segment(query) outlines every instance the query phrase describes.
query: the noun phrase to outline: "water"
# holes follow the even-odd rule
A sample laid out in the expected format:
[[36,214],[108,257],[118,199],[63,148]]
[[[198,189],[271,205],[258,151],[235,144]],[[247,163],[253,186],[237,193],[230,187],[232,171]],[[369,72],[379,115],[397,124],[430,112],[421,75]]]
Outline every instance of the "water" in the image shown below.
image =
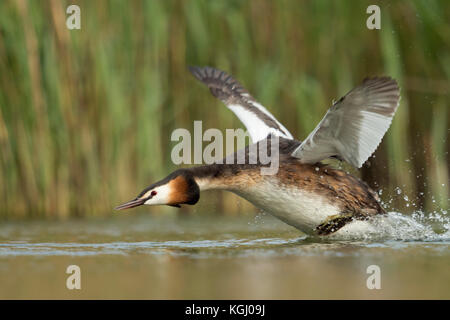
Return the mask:
[[[54,298],[149,299],[246,299],[385,298],[450,298],[450,250],[449,218],[446,212],[425,215],[419,212],[410,217],[393,212],[386,217],[380,217],[372,222],[378,231],[361,237],[320,239],[309,237],[269,216],[230,218],[205,216],[175,217],[124,215],[108,219],[59,222],[29,222],[5,223],[0,226],[0,299],[22,298],[43,299]],[[67,290],[66,285],[66,267],[75,264],[81,268],[81,290]],[[369,265],[378,265],[381,271],[381,290],[369,290],[366,285]]]

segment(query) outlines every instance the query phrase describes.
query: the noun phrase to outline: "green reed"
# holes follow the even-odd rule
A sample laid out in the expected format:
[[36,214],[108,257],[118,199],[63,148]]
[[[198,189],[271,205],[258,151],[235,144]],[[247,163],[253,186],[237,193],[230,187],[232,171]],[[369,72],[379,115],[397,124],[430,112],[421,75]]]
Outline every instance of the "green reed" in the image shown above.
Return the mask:
[[[449,207],[449,153],[450,3],[443,1],[409,1],[378,2],[382,10],[382,30],[368,30],[365,25],[368,16],[364,11],[373,1],[119,1],[75,1],[81,8],[82,29],[70,31],[65,27],[65,8],[74,1],[43,1],[11,0],[0,3],[0,218],[39,217],[57,218],[110,215],[115,205],[136,195],[143,187],[163,177],[175,168],[170,159],[172,130],[182,127],[192,129],[194,120],[203,120],[203,128],[216,127],[220,129],[243,127],[238,120],[187,72],[187,65],[211,65],[231,72],[300,139],[306,136],[325,113],[333,99],[337,99],[367,76],[388,75],[397,78],[402,88],[401,106],[388,133],[375,154],[361,171],[364,179],[377,189],[383,189],[384,201],[394,197],[393,208],[404,210],[423,208],[431,210]],[[252,212],[251,206],[232,195],[216,193],[213,207],[205,201],[203,209],[227,213]],[[406,207],[405,195],[417,204]]]

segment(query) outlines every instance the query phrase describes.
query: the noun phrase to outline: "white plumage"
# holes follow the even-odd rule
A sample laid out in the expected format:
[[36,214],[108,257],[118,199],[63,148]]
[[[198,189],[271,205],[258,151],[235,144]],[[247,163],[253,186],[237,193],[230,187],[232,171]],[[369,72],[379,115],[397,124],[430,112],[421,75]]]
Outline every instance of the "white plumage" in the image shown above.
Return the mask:
[[247,102],[250,103],[260,111],[264,113],[279,125],[279,126],[284,132],[272,127],[267,125],[258,115],[244,107],[242,105],[234,104],[227,105],[228,108],[237,116],[247,129],[248,132],[254,144],[255,143],[266,138],[270,134],[289,139],[293,139],[293,137],[285,127],[281,123],[277,121],[275,117],[261,105],[255,102]]

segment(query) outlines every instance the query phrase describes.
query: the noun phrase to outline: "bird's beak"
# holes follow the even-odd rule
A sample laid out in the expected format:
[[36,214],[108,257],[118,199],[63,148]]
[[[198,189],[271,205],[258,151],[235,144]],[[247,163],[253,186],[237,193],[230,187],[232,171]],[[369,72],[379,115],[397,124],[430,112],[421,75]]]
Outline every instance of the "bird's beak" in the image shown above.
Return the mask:
[[115,210],[122,210],[131,208],[139,206],[144,204],[147,199],[145,197],[144,199],[140,198],[141,199],[135,199],[122,204],[116,207]]

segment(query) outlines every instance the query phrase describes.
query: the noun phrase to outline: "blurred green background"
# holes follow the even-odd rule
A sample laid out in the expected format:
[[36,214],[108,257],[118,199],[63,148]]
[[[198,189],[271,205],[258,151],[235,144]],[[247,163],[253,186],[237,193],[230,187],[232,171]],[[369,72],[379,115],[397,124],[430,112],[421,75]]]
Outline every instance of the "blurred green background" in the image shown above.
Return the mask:
[[[382,144],[360,173],[367,182],[381,192],[387,206],[403,212],[445,210],[449,207],[450,1],[444,1],[200,1],[54,1],[1,0],[0,5],[0,218],[58,218],[112,215],[114,206],[133,197],[147,185],[166,176],[172,170],[170,133],[177,128],[193,129],[193,120],[203,120],[203,128],[242,128],[238,119],[188,73],[187,65],[210,65],[230,72],[297,137],[302,140],[315,126],[332,103],[367,76],[388,75],[398,79],[402,90],[401,105]],[[234,214],[255,212],[251,205],[231,194],[214,192],[209,198],[204,195],[199,207],[184,207],[179,213],[204,211],[221,214]],[[381,30],[368,30],[366,9],[371,3],[381,6]],[[68,30],[66,9],[72,3],[81,7],[81,30]],[[178,210],[170,208],[145,208],[145,213]]]

